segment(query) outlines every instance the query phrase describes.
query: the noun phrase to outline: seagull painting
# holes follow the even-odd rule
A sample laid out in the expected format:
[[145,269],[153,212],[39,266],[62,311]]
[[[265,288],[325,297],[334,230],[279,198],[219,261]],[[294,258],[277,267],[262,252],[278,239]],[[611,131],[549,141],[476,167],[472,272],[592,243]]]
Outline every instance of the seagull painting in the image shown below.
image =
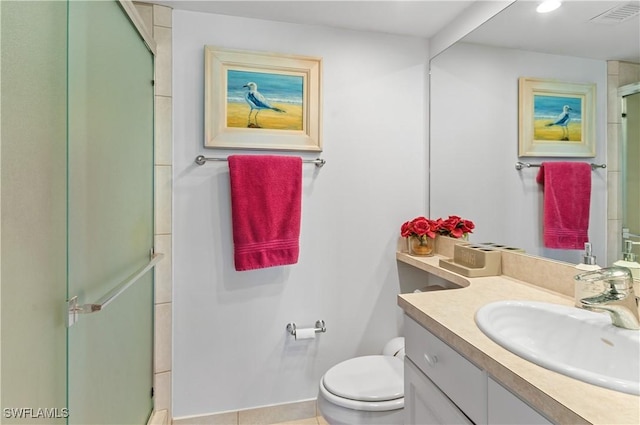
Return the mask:
[[554,122],[546,124],[547,127],[554,126],[558,126],[562,127],[562,131],[563,131],[561,140],[568,141],[569,139],[568,125],[571,119],[569,112],[573,109],[567,105],[564,105],[562,113],[560,113]]
[[[285,111],[270,104],[268,100],[257,90],[257,84],[253,82],[249,82],[242,87],[249,89],[248,90],[245,95],[245,99],[250,107],[247,126],[253,128],[261,128],[257,121],[257,117],[260,111],[266,109],[281,113],[285,113]],[[251,117],[254,110],[254,108],[256,112],[252,121]]]

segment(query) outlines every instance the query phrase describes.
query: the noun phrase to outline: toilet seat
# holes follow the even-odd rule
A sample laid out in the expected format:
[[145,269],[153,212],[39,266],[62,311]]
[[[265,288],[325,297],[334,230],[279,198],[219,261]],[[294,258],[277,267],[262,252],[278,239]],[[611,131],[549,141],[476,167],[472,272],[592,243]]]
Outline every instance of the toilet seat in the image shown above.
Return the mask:
[[371,411],[383,411],[400,409],[404,407],[404,394],[403,361],[396,357],[380,355],[353,358],[338,364],[330,369],[323,377],[320,384],[320,391],[325,398],[332,403],[349,409]]

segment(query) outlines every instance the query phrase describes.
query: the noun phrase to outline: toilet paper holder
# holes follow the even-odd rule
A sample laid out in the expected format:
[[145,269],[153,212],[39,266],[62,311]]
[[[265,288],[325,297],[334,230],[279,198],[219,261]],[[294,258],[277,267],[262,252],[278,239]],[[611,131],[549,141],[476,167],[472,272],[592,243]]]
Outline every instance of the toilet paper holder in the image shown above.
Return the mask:
[[[315,328],[313,329],[315,333],[322,333],[326,332],[326,329],[324,320],[319,320],[315,322]],[[291,335],[295,337],[296,335],[296,330],[297,328],[295,322],[291,322],[286,325],[286,329]]]

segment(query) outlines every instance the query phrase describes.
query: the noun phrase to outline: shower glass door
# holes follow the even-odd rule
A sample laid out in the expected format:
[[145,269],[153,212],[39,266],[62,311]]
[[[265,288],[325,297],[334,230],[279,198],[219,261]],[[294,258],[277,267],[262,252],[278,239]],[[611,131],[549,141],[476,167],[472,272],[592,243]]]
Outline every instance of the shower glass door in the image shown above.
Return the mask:
[[68,377],[67,382],[68,424],[145,424],[152,410],[153,302],[153,269],[146,270],[153,245],[153,57],[118,1],[68,1],[68,243],[68,265],[67,298],[76,300],[85,313],[90,313],[88,306],[121,286],[137,273],[142,276],[101,309],[89,314],[77,314],[77,321],[67,328]]
[[630,240],[637,244],[633,245],[633,252],[640,258],[640,143],[640,83],[636,83],[621,88],[622,92],[622,170],[623,236],[623,240]]

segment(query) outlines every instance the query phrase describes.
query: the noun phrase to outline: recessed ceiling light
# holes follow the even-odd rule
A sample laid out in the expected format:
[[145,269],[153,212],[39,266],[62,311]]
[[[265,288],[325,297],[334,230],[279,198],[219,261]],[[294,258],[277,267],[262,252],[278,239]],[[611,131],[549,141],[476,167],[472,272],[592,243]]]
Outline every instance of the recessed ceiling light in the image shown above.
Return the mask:
[[557,0],[544,0],[535,10],[539,13],[547,13],[552,11],[555,10],[561,6],[561,1]]

